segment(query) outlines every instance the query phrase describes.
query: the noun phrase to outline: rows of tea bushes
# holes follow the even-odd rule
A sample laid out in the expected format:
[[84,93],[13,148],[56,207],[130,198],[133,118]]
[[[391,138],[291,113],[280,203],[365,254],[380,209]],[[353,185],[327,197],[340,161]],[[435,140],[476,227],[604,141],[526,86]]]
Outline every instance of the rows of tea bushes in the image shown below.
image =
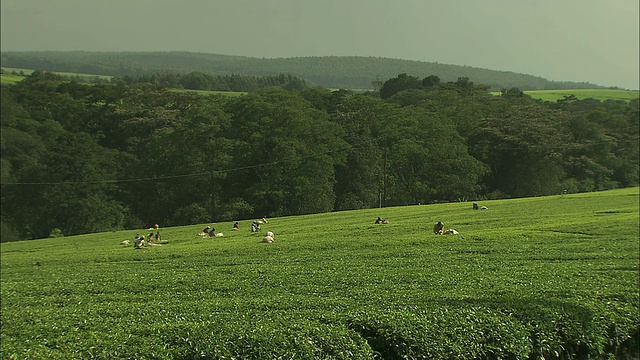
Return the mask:
[[[259,234],[248,231],[252,219],[240,220],[240,231],[231,231],[233,222],[161,228],[166,245],[139,249],[118,243],[134,236],[133,230],[1,244],[1,358],[28,359],[202,359],[541,359],[638,358],[639,297],[638,188],[593,193],[481,202],[488,210],[474,210],[468,202],[361,210],[268,219]],[[454,236],[435,236],[431,229],[438,220],[460,232]],[[196,236],[205,225],[212,225],[225,235],[213,239]],[[270,245],[260,242],[266,231],[274,231],[276,241]],[[378,215],[389,220],[390,224],[373,224]]]

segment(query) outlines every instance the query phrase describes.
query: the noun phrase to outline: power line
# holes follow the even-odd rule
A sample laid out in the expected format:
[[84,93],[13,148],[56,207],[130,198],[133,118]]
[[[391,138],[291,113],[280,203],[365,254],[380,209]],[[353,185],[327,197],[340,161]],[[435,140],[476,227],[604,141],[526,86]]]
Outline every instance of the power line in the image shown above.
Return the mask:
[[[294,159],[285,159],[272,162],[233,168],[222,170],[218,170],[178,175],[171,175],[148,178],[117,179],[111,180],[87,181],[74,181],[52,182],[27,182],[1,183],[0,185],[65,185],[88,184],[96,184],[119,183],[133,182],[154,181],[203,176],[217,173],[221,174],[235,171],[248,170],[268,166],[272,166],[291,161],[319,156],[342,151],[352,147],[358,146],[349,144],[347,146],[319,153],[314,153],[307,155],[297,157]],[[378,139],[368,139],[361,142],[361,144],[377,140]]]
[[[356,148],[366,143],[378,141],[385,136],[382,135],[373,139],[366,139],[357,144],[353,145],[349,144],[343,147],[319,153],[314,153],[290,159],[285,159],[272,162],[227,169],[178,175],[171,175],[148,178],[117,179],[111,180],[87,181],[40,182],[26,182],[0,183],[1,186],[10,185],[60,185],[93,184],[123,183],[132,182],[155,181],[184,178],[206,176],[217,173],[222,174],[237,171],[254,169],[267,166],[272,166],[291,161],[319,156],[337,152],[352,148]],[[538,145],[527,147],[484,147],[480,146],[480,150],[506,150],[515,151],[522,150],[545,149],[549,151],[564,149],[568,147],[560,147],[552,148]],[[581,145],[592,146],[612,142],[607,140],[601,141]],[[638,139],[617,139],[616,143],[634,142]],[[472,148],[467,145],[468,149]]]

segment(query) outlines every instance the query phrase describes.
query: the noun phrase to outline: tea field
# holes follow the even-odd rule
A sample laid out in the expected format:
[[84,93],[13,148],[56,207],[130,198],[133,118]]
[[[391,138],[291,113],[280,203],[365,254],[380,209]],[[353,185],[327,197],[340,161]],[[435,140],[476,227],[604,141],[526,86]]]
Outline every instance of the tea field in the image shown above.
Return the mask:
[[[31,74],[36,70],[32,69],[14,68],[2,67],[4,73],[0,78],[4,84],[5,79],[9,79],[13,78],[22,79],[26,76]],[[49,72],[68,78],[72,78],[76,77],[83,78],[93,78],[105,80],[110,80],[113,76],[105,75],[101,75],[69,72],[51,71]],[[24,76],[18,74],[20,73],[24,74]],[[8,80],[10,82],[14,81]]]
[[[528,95],[535,99],[538,99],[544,102],[555,102],[566,97],[574,96],[577,99],[582,100],[590,98],[601,101],[612,100],[619,100],[629,102],[629,101],[640,98],[640,92],[635,90],[611,89],[604,88],[600,89],[570,89],[548,90],[524,90],[524,94]],[[502,92],[491,92],[491,95],[500,96]]]
[[591,98],[602,101],[609,100],[619,100],[628,101],[639,98],[639,92],[637,91],[617,89],[573,89],[571,90],[537,90],[525,91],[525,93],[537,99],[541,99],[543,101],[550,101],[554,102],[567,96],[574,96],[578,99],[582,100],[583,99]]
[[[161,229],[166,245],[133,249],[134,233],[147,234],[145,229],[35,240],[1,244],[1,359],[418,359],[497,359],[638,358],[639,298],[639,188],[601,192],[479,202],[487,210],[473,210],[470,202],[383,208],[267,219],[259,234],[249,230],[252,219],[240,220],[240,231],[232,231],[232,221]],[[460,232],[456,235],[435,235],[431,229],[438,220]],[[223,237],[203,238],[196,235],[207,225],[213,225]],[[276,242],[269,244],[260,242],[266,231],[274,231]],[[378,216],[389,220],[390,224],[373,224]],[[132,245],[119,245],[128,238]]]

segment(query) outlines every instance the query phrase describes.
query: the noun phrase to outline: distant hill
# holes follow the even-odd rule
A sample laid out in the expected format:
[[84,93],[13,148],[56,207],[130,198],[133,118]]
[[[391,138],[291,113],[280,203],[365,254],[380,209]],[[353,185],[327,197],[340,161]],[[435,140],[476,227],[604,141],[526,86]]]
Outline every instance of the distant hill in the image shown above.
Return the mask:
[[187,73],[195,71],[212,74],[269,75],[290,74],[304,78],[309,84],[332,88],[359,89],[372,89],[374,81],[383,81],[403,73],[421,78],[436,74],[443,82],[454,81],[461,77],[467,77],[474,83],[487,85],[493,90],[516,88],[527,90],[601,88],[601,86],[584,82],[551,81],[541,77],[507,71],[501,71],[465,66],[376,57],[342,56],[279,58],[254,58],[250,57],[188,52],[136,52],[31,51],[27,52],[3,52],[0,57],[0,66],[7,67],[113,76],[140,75],[161,72]]

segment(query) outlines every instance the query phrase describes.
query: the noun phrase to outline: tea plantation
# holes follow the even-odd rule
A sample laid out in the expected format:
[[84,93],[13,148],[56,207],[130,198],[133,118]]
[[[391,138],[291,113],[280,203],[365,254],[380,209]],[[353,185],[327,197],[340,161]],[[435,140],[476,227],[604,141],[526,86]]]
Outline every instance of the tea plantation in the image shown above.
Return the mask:
[[[487,210],[473,210],[471,202],[395,207],[268,219],[258,234],[249,231],[252,219],[240,220],[240,231],[232,231],[232,222],[160,229],[166,245],[133,249],[135,230],[7,243],[1,244],[1,359],[10,359],[392,359],[575,359],[638,358],[639,322],[639,191],[634,188],[593,193],[478,202]],[[435,235],[431,229],[438,220],[460,232],[456,235]],[[196,235],[207,225],[213,225],[223,237],[205,238]],[[276,242],[268,244],[260,242],[266,231],[274,231]],[[378,216],[389,220],[390,224],[373,224]],[[132,245],[119,245],[128,238]]]

